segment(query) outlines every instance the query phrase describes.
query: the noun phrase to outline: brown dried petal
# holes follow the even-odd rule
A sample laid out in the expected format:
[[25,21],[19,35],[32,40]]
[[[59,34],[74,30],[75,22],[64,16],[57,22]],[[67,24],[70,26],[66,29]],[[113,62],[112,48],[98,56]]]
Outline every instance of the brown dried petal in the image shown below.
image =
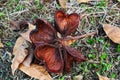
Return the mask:
[[36,29],[31,32],[30,34],[30,38],[32,42],[36,45],[40,44],[41,43],[52,43],[56,37],[56,32],[50,23],[44,20],[38,19],[36,21]]
[[55,21],[57,26],[56,27],[56,28],[60,33],[64,35],[64,36],[69,35],[74,32],[75,32],[76,28],[78,27],[80,18],[78,14],[76,13],[69,14],[65,14],[63,11],[59,10],[55,13]]
[[70,71],[71,65],[73,61],[73,57],[71,55],[67,54],[67,59],[65,65],[65,71]]
[[63,61],[63,60],[59,52],[60,51],[55,48],[51,46],[45,45],[44,46],[40,46],[36,48],[35,53],[37,59],[41,59],[45,60],[47,69],[48,69],[48,71],[56,73],[61,72],[62,72],[63,68],[63,64],[64,66]]
[[86,59],[81,53],[77,51],[77,49],[66,46],[65,47],[65,48],[70,55],[74,58],[74,60],[81,62],[87,61],[86,60]]

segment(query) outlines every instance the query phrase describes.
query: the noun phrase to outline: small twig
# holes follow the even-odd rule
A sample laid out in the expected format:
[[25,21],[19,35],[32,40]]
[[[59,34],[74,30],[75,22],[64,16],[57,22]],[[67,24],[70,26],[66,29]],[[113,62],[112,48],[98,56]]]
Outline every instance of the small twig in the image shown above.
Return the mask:
[[105,14],[105,12],[95,12],[97,13],[93,13],[85,14],[85,16],[86,16],[98,14]]
[[25,9],[27,10],[24,10],[16,12],[9,14],[12,15],[19,14],[29,11],[29,9]]
[[98,64],[101,62],[99,61],[88,60],[89,63],[93,63]]

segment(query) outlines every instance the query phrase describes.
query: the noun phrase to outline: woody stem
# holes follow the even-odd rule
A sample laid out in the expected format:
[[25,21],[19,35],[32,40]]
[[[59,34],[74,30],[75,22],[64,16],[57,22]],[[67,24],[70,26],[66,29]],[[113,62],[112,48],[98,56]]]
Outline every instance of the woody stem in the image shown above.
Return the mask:
[[66,40],[75,39],[73,40],[78,40],[78,39],[90,36],[97,34],[97,30],[96,32],[93,32],[85,34],[79,36],[71,37],[67,37]]

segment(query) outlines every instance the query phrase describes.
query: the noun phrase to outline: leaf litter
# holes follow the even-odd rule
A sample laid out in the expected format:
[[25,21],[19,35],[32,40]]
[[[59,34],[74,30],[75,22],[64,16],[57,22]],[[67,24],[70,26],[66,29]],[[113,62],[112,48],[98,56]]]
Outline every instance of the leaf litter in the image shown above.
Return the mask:
[[16,69],[19,69],[28,75],[32,77],[36,78],[40,80],[52,80],[51,76],[49,74],[45,68],[46,67],[41,66],[37,64],[31,64],[31,63],[33,60],[33,51],[34,53],[32,46],[30,42],[31,42],[29,39],[29,35],[32,29],[33,30],[35,28],[34,25],[33,25],[29,23],[28,22],[29,26],[28,24],[29,27],[28,31],[24,33],[21,33],[21,36],[19,37],[18,38],[16,41],[15,45],[13,49],[13,53],[14,57],[12,61],[11,70],[12,68],[12,74],[14,74]]
[[24,60],[28,54],[28,52],[27,48],[29,47],[26,41],[23,37],[19,37],[16,42],[15,47],[14,45],[13,52],[14,58],[13,58],[11,67],[12,69],[12,70],[13,75],[15,71]]
[[109,24],[103,24],[103,28],[108,37],[114,42],[120,44],[120,28],[115,26],[113,26]]

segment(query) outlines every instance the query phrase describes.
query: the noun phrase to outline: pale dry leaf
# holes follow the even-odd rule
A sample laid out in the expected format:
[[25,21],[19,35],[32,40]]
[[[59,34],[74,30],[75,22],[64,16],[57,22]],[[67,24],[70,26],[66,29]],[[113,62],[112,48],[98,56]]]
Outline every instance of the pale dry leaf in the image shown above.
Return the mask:
[[4,47],[3,43],[0,42],[0,48],[3,48]]
[[120,28],[115,26],[113,26],[109,24],[103,24],[103,28],[108,37],[114,42],[116,43],[120,43]]
[[28,51],[29,54],[25,59],[23,62],[23,65],[30,67],[30,65],[33,59],[33,57],[34,49],[33,51],[31,44],[28,50],[29,52]]
[[67,0],[59,0],[59,4],[60,4],[62,8],[66,8]]
[[41,80],[53,80],[49,74],[46,70],[45,67],[35,64],[31,64],[30,67],[24,66],[22,63],[19,68],[19,69],[31,77]]
[[33,24],[28,23],[28,30],[24,33],[20,33],[21,36],[26,40],[30,42],[31,42],[30,38],[29,37],[30,32],[36,28]]
[[80,74],[76,76],[75,75],[75,80],[83,80],[83,76]]
[[99,78],[99,80],[110,80],[108,77],[102,76],[98,74],[97,74]]
[[19,67],[20,63],[22,63],[28,54],[28,50],[25,48],[28,48],[28,45],[25,39],[21,37],[20,36],[17,40],[13,49],[13,53],[14,57],[12,61],[11,70],[12,68],[12,72],[14,75],[15,70]]

